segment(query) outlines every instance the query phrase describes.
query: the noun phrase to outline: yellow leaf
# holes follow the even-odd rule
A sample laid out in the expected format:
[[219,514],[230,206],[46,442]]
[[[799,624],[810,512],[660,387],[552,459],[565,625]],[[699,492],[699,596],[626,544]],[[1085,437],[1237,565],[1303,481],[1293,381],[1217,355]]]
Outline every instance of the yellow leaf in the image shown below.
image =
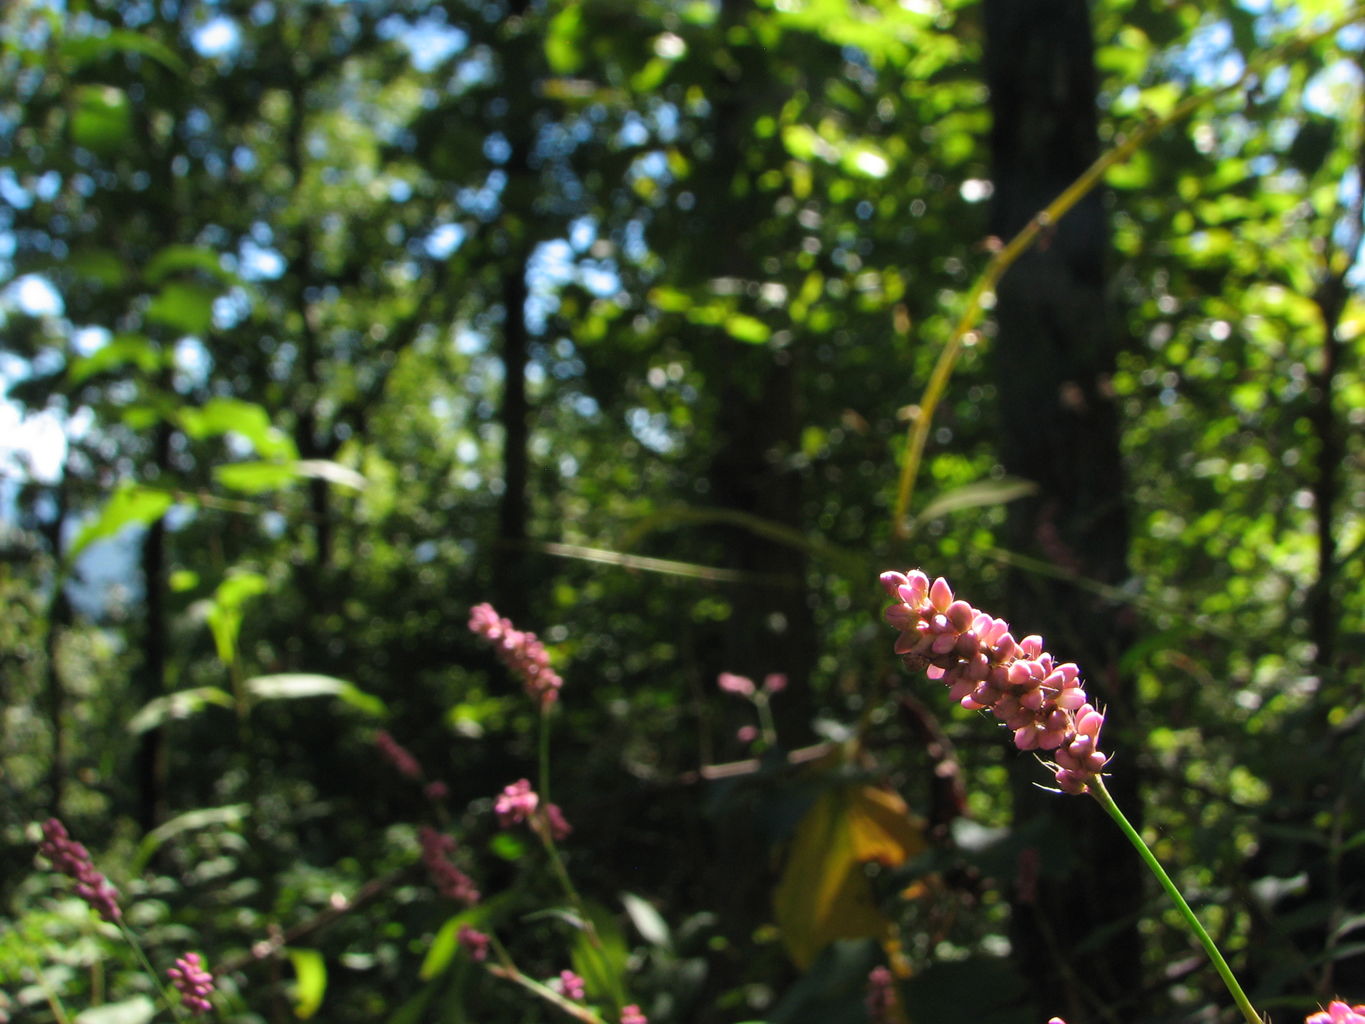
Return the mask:
[[805,970],[824,947],[835,940],[873,937],[886,941],[890,936],[890,923],[876,906],[862,865],[872,861],[894,869],[926,847],[922,831],[899,796],[890,791],[860,784],[833,787],[822,794],[798,825],[774,897],[776,918],[789,954],[798,966]]

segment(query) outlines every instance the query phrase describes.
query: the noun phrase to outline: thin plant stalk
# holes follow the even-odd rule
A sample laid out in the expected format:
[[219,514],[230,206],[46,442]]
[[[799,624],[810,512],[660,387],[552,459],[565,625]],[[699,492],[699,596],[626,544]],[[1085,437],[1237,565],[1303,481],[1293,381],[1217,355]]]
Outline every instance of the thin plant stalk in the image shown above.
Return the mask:
[[1249,61],[1243,73],[1227,85],[1188,96],[1162,117],[1152,118],[1134,127],[1114,146],[1099,157],[1055,199],[1029,221],[1009,242],[997,250],[968,293],[966,304],[934,366],[919,405],[918,414],[912,418],[901,465],[892,522],[893,537],[904,540],[909,534],[908,510],[934,413],[970,334],[1001,277],[1045,231],[1053,227],[1100,183],[1109,169],[1124,162],[1163,131],[1185,119],[1212,100],[1237,91],[1282,64],[1291,55],[1365,18],[1365,8],[1353,6],[1346,14],[1322,28],[1290,40]]
[[1247,1024],[1265,1024],[1265,1020],[1258,1014],[1243,990],[1215,942],[1201,923],[1159,861],[1116,804],[1100,777],[1096,776],[1087,786],[1087,790],[1112,818],[1136,850],[1140,857],[1162,886],[1191,931],[1198,940],[1227,988]]

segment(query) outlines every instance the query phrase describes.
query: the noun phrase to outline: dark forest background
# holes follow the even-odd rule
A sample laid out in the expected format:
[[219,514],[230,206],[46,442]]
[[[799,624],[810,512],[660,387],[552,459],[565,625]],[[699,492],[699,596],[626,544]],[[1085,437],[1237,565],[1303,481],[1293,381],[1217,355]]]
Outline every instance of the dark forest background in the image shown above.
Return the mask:
[[[558,1012],[452,953],[454,919],[495,928],[526,973],[546,979],[584,955],[582,933],[537,910],[559,900],[536,844],[493,825],[492,795],[537,768],[537,709],[465,623],[482,600],[545,640],[566,683],[550,728],[554,797],[575,827],[563,857],[609,943],[590,995],[609,1016],[637,1001],[655,1022],[862,1022],[868,969],[889,963],[915,1023],[1228,1021],[1228,998],[1118,834],[1092,801],[1040,792],[1046,773],[894,657],[876,574],[919,566],[1081,668],[1107,709],[1112,790],[1184,887],[1261,1009],[1291,1021],[1337,994],[1365,1002],[1365,629],[1363,26],[1321,33],[1343,4],[1103,0],[692,0],[19,3],[0,13],[0,271],[2,275],[0,616],[0,1018],[51,1021],[50,988],[92,1024],[150,1019],[146,985],[125,947],[36,867],[37,822],[58,814],[120,888],[155,963],[198,948],[222,971],[221,1017],[233,1020],[541,1021]],[[930,375],[987,260],[1103,152],[1197,94],[1209,100],[1153,137],[1018,260],[988,297],[936,408],[904,516],[897,490]],[[487,901],[473,918],[434,894],[414,863],[418,825],[434,815],[457,834]],[[375,751],[383,728],[450,789],[437,811]],[[776,735],[715,682],[719,672],[788,679],[770,700]]]

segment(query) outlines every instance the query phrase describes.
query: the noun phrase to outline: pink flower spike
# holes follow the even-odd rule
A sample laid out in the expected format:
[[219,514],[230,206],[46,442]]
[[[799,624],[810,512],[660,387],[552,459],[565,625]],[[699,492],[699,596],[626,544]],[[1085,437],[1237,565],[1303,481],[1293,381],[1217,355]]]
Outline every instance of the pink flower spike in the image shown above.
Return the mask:
[[638,1005],[634,1004],[628,1004],[622,1008],[620,1019],[620,1024],[648,1024],[647,1018],[641,1011]]
[[43,826],[44,840],[39,844],[38,852],[51,862],[53,869],[72,878],[76,894],[109,923],[117,923],[122,916],[118,901],[118,892],[94,866],[88,850],[80,843],[73,840],[60,820],[51,817]]
[[1326,1010],[1315,1013],[1306,1018],[1305,1024],[1365,1024],[1365,1005],[1359,1005],[1351,1006],[1341,1001],[1333,1001]]
[[167,973],[175,989],[180,993],[182,1003],[187,1011],[193,1015],[207,1014],[212,1008],[208,998],[214,990],[213,975],[205,969],[203,961],[199,954],[190,952],[175,961],[175,965],[168,969]]
[[500,617],[490,603],[484,603],[471,608],[469,626],[471,631],[482,636],[493,644],[495,652],[509,670],[522,680],[528,694],[537,700],[543,712],[556,701],[562,682],[561,677],[551,668],[546,650],[534,633],[517,630],[510,620]]
[[374,742],[381,755],[402,775],[413,780],[421,780],[423,773],[420,764],[415,757],[386,731],[380,731],[375,735]]
[[721,672],[717,679],[717,685],[722,691],[743,697],[751,697],[755,691],[755,685],[750,678],[729,672]]
[[573,832],[572,826],[567,821],[558,805],[548,804],[545,809],[545,819],[551,838],[558,843],[564,840]]

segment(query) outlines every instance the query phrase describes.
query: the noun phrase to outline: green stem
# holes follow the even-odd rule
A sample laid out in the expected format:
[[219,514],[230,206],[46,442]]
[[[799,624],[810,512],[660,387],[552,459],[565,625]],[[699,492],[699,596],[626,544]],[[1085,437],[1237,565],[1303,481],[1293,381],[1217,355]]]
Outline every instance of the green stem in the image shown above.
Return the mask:
[[587,1006],[570,1000],[558,992],[524,974],[515,964],[510,954],[495,935],[489,935],[500,963],[485,964],[485,969],[492,975],[511,981],[585,1024],[605,1024],[602,1018]]
[[179,998],[172,995],[170,990],[163,982],[160,975],[149,961],[139,941],[122,919],[115,923],[125,940],[134,952],[142,968],[153,983],[174,1018],[178,1021],[186,1019]]
[[1095,776],[1086,789],[1105,810],[1132,844],[1145,864],[1156,877],[1205,951],[1228,990],[1247,1024],[1266,1024],[1246,995],[1213,939],[1201,923],[1159,861],[1118,807],[1099,776]]
[[537,791],[542,803],[548,805],[550,798],[550,751],[549,742],[550,734],[549,721],[552,707],[543,705],[540,710],[539,721],[538,766],[538,778]]

